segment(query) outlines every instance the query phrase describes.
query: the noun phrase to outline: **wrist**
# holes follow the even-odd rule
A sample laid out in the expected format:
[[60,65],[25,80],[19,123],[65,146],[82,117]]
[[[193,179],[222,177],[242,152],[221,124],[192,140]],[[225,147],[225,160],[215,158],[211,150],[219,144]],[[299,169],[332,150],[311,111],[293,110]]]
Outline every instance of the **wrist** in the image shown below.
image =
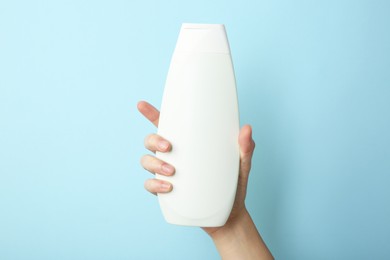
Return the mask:
[[240,209],[237,213],[230,217],[227,222],[223,227],[217,228],[211,232],[209,232],[209,234],[211,238],[214,242],[215,243],[219,242],[221,240],[229,240],[232,238],[236,237],[237,233],[240,232],[240,231],[245,224],[250,218],[250,216],[245,206],[244,207]]
[[231,259],[273,259],[272,255],[265,244],[257,230],[255,225],[248,211],[243,207],[239,212],[229,219],[226,225],[211,232],[209,234],[217,248],[220,254],[222,259],[226,260]]

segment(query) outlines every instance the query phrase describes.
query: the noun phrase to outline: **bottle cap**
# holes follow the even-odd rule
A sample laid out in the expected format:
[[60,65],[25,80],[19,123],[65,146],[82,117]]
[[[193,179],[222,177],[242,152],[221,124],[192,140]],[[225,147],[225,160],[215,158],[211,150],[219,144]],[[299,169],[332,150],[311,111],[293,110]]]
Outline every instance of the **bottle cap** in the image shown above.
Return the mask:
[[180,32],[176,46],[175,52],[184,52],[207,53],[221,53],[230,54],[230,50],[224,24],[201,24],[183,23]]

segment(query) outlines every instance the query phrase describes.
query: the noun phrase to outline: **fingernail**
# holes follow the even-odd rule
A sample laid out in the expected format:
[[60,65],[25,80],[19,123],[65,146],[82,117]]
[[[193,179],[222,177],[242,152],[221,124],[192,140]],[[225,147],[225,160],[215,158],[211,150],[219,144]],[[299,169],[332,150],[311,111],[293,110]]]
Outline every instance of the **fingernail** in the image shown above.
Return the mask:
[[159,141],[158,144],[159,149],[163,150],[164,152],[167,148],[168,150],[169,144],[167,141],[162,140],[163,141]]
[[171,184],[167,183],[163,182],[165,183],[161,183],[160,185],[164,192],[165,191],[169,191],[171,188]]
[[164,163],[162,166],[162,168],[163,172],[168,174],[172,174],[174,173],[174,169],[171,165]]

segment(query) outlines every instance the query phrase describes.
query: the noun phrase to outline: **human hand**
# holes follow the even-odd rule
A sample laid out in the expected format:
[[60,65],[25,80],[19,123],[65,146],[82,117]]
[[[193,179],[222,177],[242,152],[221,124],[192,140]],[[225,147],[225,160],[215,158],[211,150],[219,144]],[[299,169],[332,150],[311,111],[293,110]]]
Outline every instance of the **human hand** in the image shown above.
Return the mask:
[[[252,127],[246,124],[240,131],[238,139],[240,150],[240,161],[239,174],[236,194],[234,204],[230,215],[224,226],[218,227],[203,227],[203,230],[209,234],[220,254],[221,258],[225,260],[236,259],[273,259],[273,256],[262,239],[245,205],[245,200],[247,189],[248,180],[255,144],[252,138]],[[175,171],[174,167],[150,155],[146,155],[141,158],[141,163],[144,168],[152,173],[157,173],[168,176],[173,175]],[[157,134],[150,134],[145,139],[145,147],[152,152],[169,152],[172,148],[169,142]],[[145,181],[145,189],[153,194],[170,192],[173,187],[169,182],[153,178]],[[158,128],[159,119],[160,112],[147,102],[142,101],[138,103],[138,110],[150,121]]]
[[[208,227],[202,228],[210,235],[223,228],[228,228],[233,224],[235,219],[239,216],[246,213],[245,200],[249,173],[251,168],[251,161],[255,145],[255,144],[252,138],[252,130],[250,126],[246,125],[241,130],[239,134],[238,140],[240,148],[240,162],[238,184],[234,204],[230,215],[225,225],[221,227]],[[167,176],[172,176],[175,171],[174,167],[151,155],[144,155],[141,159],[141,164],[148,172],[161,174]],[[154,153],[157,151],[162,152],[169,152],[172,148],[169,142],[157,134],[150,134],[145,139],[144,143],[146,148]],[[169,182],[153,178],[145,181],[144,185],[146,190],[154,194],[170,192],[173,187]],[[158,128],[159,112],[155,107],[144,101],[138,102],[138,110],[151,122]]]

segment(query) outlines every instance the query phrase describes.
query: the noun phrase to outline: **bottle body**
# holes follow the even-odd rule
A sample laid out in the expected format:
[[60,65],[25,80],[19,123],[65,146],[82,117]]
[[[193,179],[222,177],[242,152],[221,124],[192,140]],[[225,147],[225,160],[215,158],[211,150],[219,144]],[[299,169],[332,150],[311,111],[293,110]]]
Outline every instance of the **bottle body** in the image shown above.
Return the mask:
[[165,194],[158,194],[160,206],[166,221],[173,224],[195,226],[220,226],[224,225],[231,211],[235,196],[239,169],[239,149],[238,145],[239,119],[236,89],[234,73],[230,52],[224,27],[220,25],[201,25],[183,24],[175,51],[173,55],[165,86],[158,129],[158,133],[172,143],[172,151],[168,153],[157,153],[157,157],[175,167],[176,171],[174,176],[168,177],[156,174],[156,178],[166,180],[172,183],[173,187],[172,192]]

